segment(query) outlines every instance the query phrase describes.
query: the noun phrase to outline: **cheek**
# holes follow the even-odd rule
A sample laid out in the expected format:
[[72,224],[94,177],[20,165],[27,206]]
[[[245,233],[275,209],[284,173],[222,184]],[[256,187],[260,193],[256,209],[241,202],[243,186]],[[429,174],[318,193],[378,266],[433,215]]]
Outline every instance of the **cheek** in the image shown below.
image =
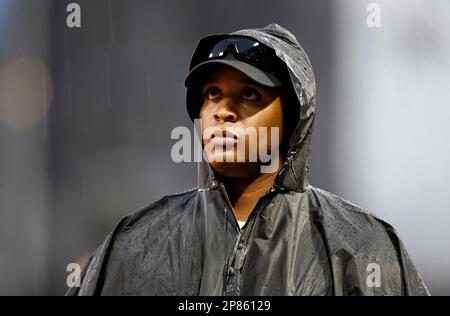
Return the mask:
[[[281,142],[283,138],[283,130],[284,126],[283,117],[283,108],[281,102],[282,101],[278,98],[268,106],[253,116],[245,125],[248,126],[253,126],[257,128],[258,132],[258,143],[262,142],[266,143],[269,148],[272,144],[271,128],[274,127],[278,128],[278,142]],[[267,132],[267,138],[261,139],[259,133],[259,128],[266,128]]]
[[205,100],[200,108],[199,117],[202,121],[205,118],[208,112],[207,102]]
[[270,127],[279,127],[279,132],[280,138],[282,137],[284,124],[283,119],[283,113],[282,106],[280,98],[276,98],[271,104],[260,111],[254,115],[250,118],[248,120],[245,124],[247,126],[253,126],[257,128],[267,128],[268,133],[270,133]]
[[203,139],[203,144],[205,140],[204,138],[205,134],[205,129],[206,129],[211,126],[213,126],[214,122],[213,116],[212,114],[214,109],[211,105],[207,105],[206,100],[200,110],[199,116],[200,120],[201,128]]

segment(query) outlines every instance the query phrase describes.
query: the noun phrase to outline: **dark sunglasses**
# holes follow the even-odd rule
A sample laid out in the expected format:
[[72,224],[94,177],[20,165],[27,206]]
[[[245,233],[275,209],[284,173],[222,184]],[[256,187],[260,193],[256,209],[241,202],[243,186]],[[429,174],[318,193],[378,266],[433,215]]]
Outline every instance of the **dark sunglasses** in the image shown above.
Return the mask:
[[254,40],[248,38],[242,37],[235,37],[231,38],[227,38],[218,42],[211,50],[208,56],[209,59],[214,58],[219,58],[224,56],[225,52],[231,49],[237,54],[241,54],[246,52],[251,49],[260,45],[260,43]]

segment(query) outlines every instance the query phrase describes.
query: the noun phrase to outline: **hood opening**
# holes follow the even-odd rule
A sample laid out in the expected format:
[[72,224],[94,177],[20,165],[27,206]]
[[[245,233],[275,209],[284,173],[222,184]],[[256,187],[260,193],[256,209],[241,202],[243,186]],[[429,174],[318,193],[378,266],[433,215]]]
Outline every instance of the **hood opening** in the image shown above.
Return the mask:
[[[275,185],[284,190],[305,191],[309,185],[307,176],[309,168],[311,137],[316,105],[315,100],[315,80],[311,64],[307,55],[292,33],[276,24],[271,24],[263,28],[245,29],[227,34],[219,34],[207,37],[211,39],[234,35],[241,35],[250,37],[273,49],[286,68],[285,75],[283,79],[282,102],[286,109],[285,116],[290,124],[289,128],[291,135],[286,137],[283,146],[280,150],[287,150],[287,157],[275,180]],[[214,173],[208,162],[202,161],[199,165],[199,188],[206,188],[214,185]],[[189,106],[202,103],[202,95],[194,87],[187,89],[186,100],[189,114],[192,120],[197,117],[196,106]],[[195,62],[195,52],[191,61],[191,67]]]

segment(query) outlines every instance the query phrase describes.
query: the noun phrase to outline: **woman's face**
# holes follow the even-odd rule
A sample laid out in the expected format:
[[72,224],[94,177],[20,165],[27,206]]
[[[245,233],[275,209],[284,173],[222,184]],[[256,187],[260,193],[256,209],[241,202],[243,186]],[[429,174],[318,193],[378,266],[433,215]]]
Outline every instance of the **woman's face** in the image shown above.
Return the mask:
[[[210,72],[202,88],[204,99],[200,112],[204,149],[208,159],[214,170],[227,177],[243,177],[250,176],[260,173],[260,165],[267,160],[263,155],[269,155],[274,154],[272,149],[276,149],[276,154],[283,137],[283,115],[281,98],[278,89],[264,86],[257,83],[241,72],[229,66],[222,65]],[[266,137],[263,135],[266,130]]]

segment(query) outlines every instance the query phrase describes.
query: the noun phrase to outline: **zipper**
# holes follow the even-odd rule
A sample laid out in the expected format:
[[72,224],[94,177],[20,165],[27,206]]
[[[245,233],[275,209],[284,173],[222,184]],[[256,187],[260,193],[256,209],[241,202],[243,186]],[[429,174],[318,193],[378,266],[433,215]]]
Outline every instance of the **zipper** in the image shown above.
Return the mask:
[[[218,187],[225,204],[225,212],[231,211],[237,230],[237,238],[231,256],[226,255],[225,269],[223,272],[223,288],[226,294],[230,294],[239,295],[240,289],[240,271],[244,262],[244,255],[242,251],[246,252],[245,248],[247,244],[250,233],[250,229],[245,228],[251,224],[253,224],[256,213],[263,203],[269,201],[268,197],[274,194],[277,190],[275,184],[258,200],[250,215],[242,229],[240,228],[235,215],[234,210],[223,183],[220,183],[214,187]],[[225,224],[224,223],[225,235],[225,248],[228,253],[228,231],[227,227],[228,219],[228,214],[224,214]],[[238,262],[234,261],[238,258]]]

